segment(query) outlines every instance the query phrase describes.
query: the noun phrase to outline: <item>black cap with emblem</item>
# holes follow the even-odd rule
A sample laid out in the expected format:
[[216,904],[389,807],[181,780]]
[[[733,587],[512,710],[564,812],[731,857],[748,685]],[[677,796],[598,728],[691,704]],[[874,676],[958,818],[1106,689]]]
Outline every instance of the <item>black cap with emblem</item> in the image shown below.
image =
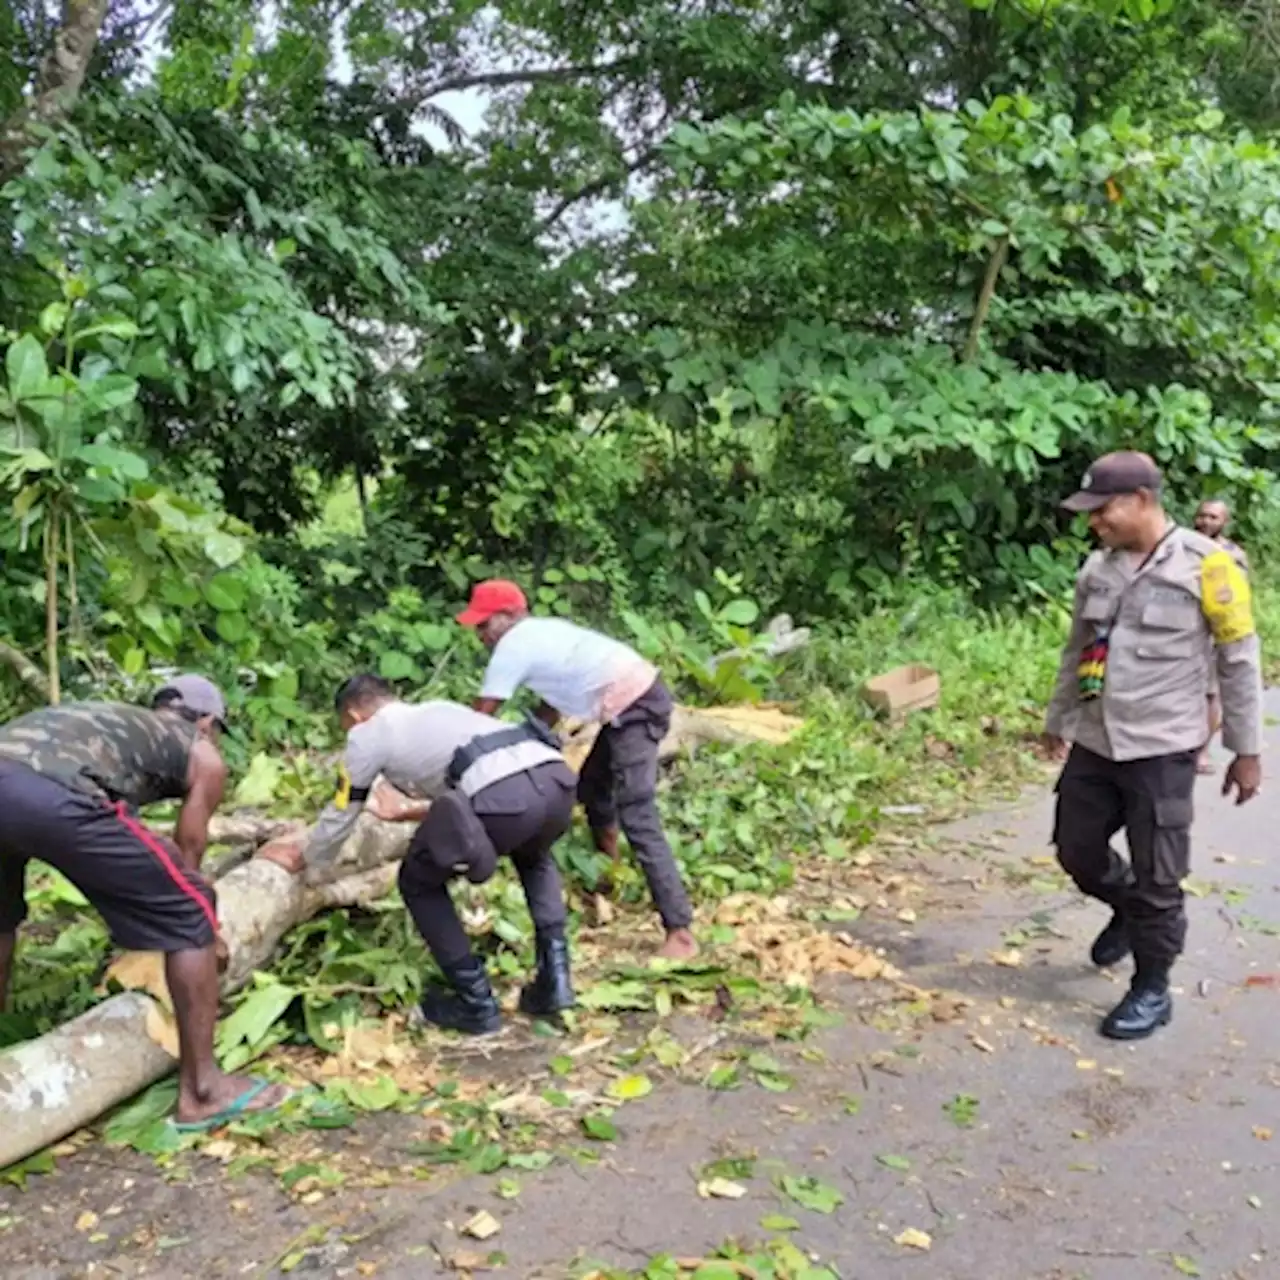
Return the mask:
[[1110,453],[1096,460],[1085,473],[1079,490],[1060,504],[1063,508],[1074,513],[1097,511],[1114,497],[1146,490],[1155,495],[1159,494],[1163,481],[1162,473],[1148,454],[1132,451]]

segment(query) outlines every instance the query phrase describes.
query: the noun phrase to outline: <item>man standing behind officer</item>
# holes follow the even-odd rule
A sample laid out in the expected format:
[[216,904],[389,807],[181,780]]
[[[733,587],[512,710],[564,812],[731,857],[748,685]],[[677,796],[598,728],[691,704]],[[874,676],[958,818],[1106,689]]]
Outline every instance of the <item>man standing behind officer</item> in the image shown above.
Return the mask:
[[[306,845],[276,841],[260,855],[294,873],[323,866],[335,859],[365,804],[381,820],[419,822],[400,870],[399,885],[408,911],[452,990],[427,990],[420,1005],[424,1018],[437,1026],[476,1035],[496,1031],[502,1020],[484,966],[474,954],[448,892],[447,882],[458,873],[479,884],[493,876],[498,855],[509,855],[518,871],[535,928],[537,973],[520,997],[521,1012],[548,1017],[573,1005],[565,927],[566,905],[551,847],[571,824],[576,779],[561,755],[534,726],[510,726],[456,703],[437,700],[412,705],[398,700],[390,683],[369,673],[347,680],[336,693],[335,708],[348,738],[336,795],[320,816]],[[371,791],[380,774],[402,794]]]
[[[1244,574],[1249,574],[1249,560],[1243,549],[1225,535],[1231,516],[1227,503],[1219,499],[1207,499],[1200,504],[1194,519],[1195,528],[1198,532],[1214,541],[1224,550],[1228,552]],[[1208,735],[1197,760],[1197,772],[1210,775],[1214,770],[1209,757],[1210,744],[1221,726],[1220,698],[1215,675],[1211,672],[1210,687],[1207,698]]]
[[491,656],[476,709],[491,714],[525,685],[542,699],[536,715],[549,726],[568,715],[602,725],[580,775],[578,795],[586,811],[597,850],[617,860],[620,825],[639,861],[667,934],[658,956],[675,959],[690,959],[699,950],[691,930],[692,908],[658,812],[656,797],[660,744],[670,725],[674,701],[656,668],[627,645],[563,619],[530,617],[525,596],[515,583],[491,579],[475,586],[468,608],[456,618],[461,625],[476,628]]
[[[1162,474],[1146,454],[1124,451],[1100,457],[1086,473],[1079,491],[1062,503],[1066,510],[1090,515],[1090,527],[1103,545],[1087,559],[1077,581],[1072,625],[1046,721],[1045,744],[1058,757],[1072,744],[1059,783],[1054,838],[1060,862],[1081,891],[1111,906],[1114,917],[1094,942],[1091,957],[1099,967],[1117,963],[1132,949],[1136,971],[1129,992],[1102,1022],[1102,1035],[1117,1039],[1142,1039],[1171,1020],[1170,969],[1183,949],[1187,929],[1182,882],[1189,869],[1196,759],[1204,740],[1204,711],[1211,667],[1215,660],[1224,713],[1224,744],[1235,754],[1222,788],[1243,804],[1257,794],[1261,780],[1261,667],[1247,579],[1229,553],[1207,537],[1172,524],[1161,505]],[[1123,860],[1109,842],[1123,826],[1127,833],[1132,862]]]

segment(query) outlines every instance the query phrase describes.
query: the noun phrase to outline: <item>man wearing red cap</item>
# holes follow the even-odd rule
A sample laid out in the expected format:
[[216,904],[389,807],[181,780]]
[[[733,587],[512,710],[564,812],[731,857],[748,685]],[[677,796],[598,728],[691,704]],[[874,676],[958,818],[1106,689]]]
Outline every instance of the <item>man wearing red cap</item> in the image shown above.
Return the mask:
[[691,931],[692,908],[657,809],[658,748],[670,725],[674,701],[656,669],[627,645],[563,619],[530,617],[524,593],[512,581],[489,580],[475,586],[468,607],[456,618],[461,625],[474,628],[492,654],[475,709],[491,714],[525,685],[542,699],[537,715],[551,726],[563,715],[601,723],[601,730],[581,771],[578,794],[586,811],[597,849],[616,860],[620,827],[626,835],[645,875],[667,935],[659,956],[682,959],[694,956],[698,947]]
[[[1160,502],[1161,473],[1147,454],[1121,451],[1101,458],[1086,472],[1080,490],[1062,504],[1070,512],[1085,513],[1102,547],[1088,558],[1077,580],[1073,621],[1045,726],[1045,745],[1058,757],[1072,744],[1059,783],[1054,835],[1059,860],[1081,891],[1111,906],[1113,917],[1094,943],[1090,958],[1099,966],[1112,966],[1133,951],[1136,972],[1127,995],[1102,1021],[1101,1033],[1115,1039],[1142,1039],[1171,1020],[1169,973],[1185,944],[1186,922],[1182,882],[1188,874],[1196,760],[1204,738],[1204,706],[1215,665],[1224,713],[1223,743],[1235,753],[1222,789],[1243,804],[1257,794],[1261,779],[1261,666],[1247,580],[1230,554],[1209,538],[1171,523]],[[1131,855],[1126,861],[1109,843],[1124,827]]]

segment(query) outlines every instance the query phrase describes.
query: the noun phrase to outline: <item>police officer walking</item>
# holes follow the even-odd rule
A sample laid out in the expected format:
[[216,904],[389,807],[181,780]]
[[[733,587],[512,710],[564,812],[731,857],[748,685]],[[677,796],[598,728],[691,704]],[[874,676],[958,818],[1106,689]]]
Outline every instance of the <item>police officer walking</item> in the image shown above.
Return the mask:
[[[1054,835],[1059,861],[1081,891],[1109,905],[1114,915],[1093,944],[1091,959],[1099,966],[1115,965],[1132,950],[1136,971],[1128,993],[1101,1023],[1101,1034],[1116,1039],[1142,1039],[1172,1019],[1169,972],[1184,946],[1186,926],[1182,881],[1188,873],[1196,761],[1205,733],[1204,707],[1214,663],[1221,692],[1225,746],[1235,754],[1222,787],[1242,804],[1258,793],[1261,779],[1261,666],[1247,579],[1229,552],[1209,538],[1173,524],[1161,505],[1162,473],[1145,453],[1119,452],[1100,457],[1085,474],[1080,490],[1062,504],[1067,511],[1089,513],[1091,529],[1103,546],[1088,558],[1077,580],[1072,625],[1046,721],[1045,746],[1059,759],[1072,744],[1058,783]],[[1126,862],[1109,844],[1121,827],[1126,831],[1132,859]]]
[[[335,697],[335,709],[348,736],[336,794],[320,816],[305,845],[277,840],[260,855],[296,874],[332,863],[366,804],[379,819],[419,823],[399,872],[399,884],[406,907],[449,986],[426,991],[420,1007],[426,1021],[473,1035],[497,1031],[502,1018],[483,964],[474,954],[447,889],[448,881],[461,873],[476,884],[493,877],[498,856],[510,856],[520,877],[535,929],[537,972],[520,996],[520,1011],[537,1017],[554,1015],[573,1005],[563,888],[551,848],[571,824],[577,780],[545,729],[531,723],[510,725],[451,701],[405,704],[387,681],[368,673],[346,680]],[[380,775],[396,788],[373,790]]]

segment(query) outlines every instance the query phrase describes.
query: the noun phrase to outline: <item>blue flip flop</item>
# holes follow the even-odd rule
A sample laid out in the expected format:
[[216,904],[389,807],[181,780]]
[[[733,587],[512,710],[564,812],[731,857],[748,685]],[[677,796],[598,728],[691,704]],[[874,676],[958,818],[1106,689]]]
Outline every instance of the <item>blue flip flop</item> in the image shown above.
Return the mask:
[[[259,1079],[242,1093],[235,1101],[213,1115],[199,1121],[185,1123],[172,1121],[175,1131],[182,1133],[197,1133],[206,1132],[223,1126],[248,1113],[251,1106],[265,1091],[272,1087],[272,1082]],[[282,1099],[275,1107],[257,1109],[252,1114],[274,1110],[286,1100]]]

